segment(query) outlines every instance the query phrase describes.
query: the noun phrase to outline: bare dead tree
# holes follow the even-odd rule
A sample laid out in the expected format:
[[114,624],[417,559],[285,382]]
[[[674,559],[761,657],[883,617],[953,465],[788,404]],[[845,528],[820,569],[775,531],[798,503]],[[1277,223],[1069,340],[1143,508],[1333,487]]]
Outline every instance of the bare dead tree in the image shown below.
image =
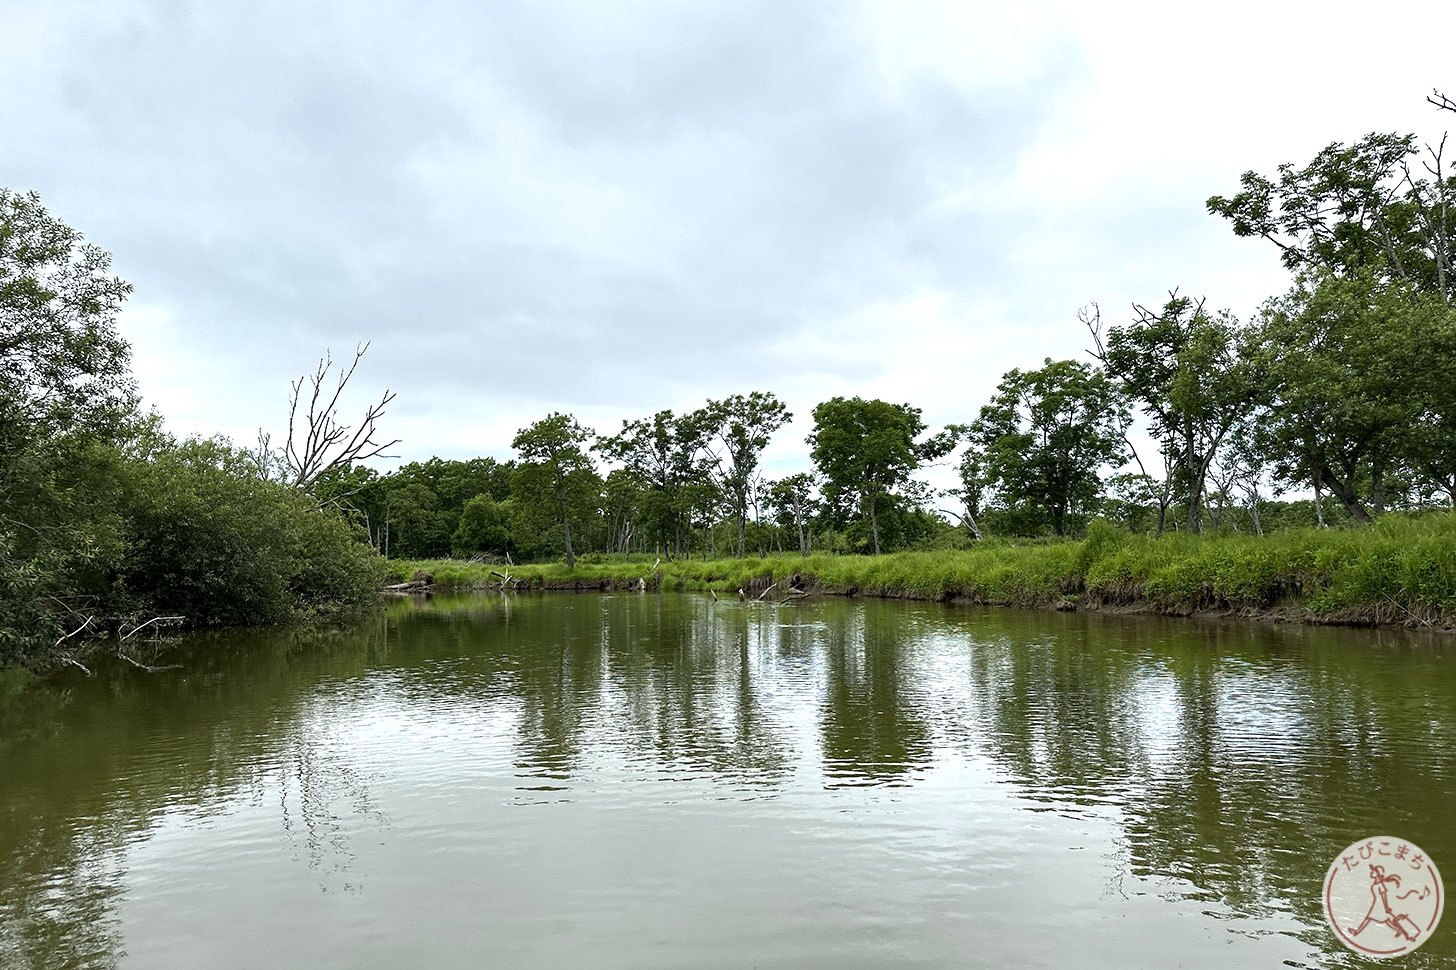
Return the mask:
[[1433,89],[1432,94],[1427,96],[1426,100],[1439,109],[1456,112],[1456,102],[1437,89]]
[[338,417],[339,399],[369,346],[366,342],[358,347],[348,368],[340,367],[336,382],[330,391],[326,386],[334,362],[327,352],[312,373],[300,377],[292,384],[287,438],[281,453],[290,484],[299,489],[309,489],[326,473],[374,457],[398,457],[385,452],[400,440],[381,441],[378,437],[378,422],[396,395],[387,389],[377,403],[369,406],[357,426],[341,423]]
[[[1078,320],[1088,329],[1095,348],[1087,352],[1102,366],[1104,371],[1110,374],[1107,352],[1103,337],[1103,324],[1098,303],[1093,302],[1077,311]],[[1165,448],[1162,453],[1164,461],[1164,473],[1162,481],[1162,490],[1158,498],[1159,504],[1157,535],[1161,536],[1165,530],[1168,510],[1172,500],[1173,468],[1172,462]],[[1131,422],[1119,422],[1119,433],[1141,475],[1146,481],[1153,482],[1158,480],[1149,474],[1138,449],[1130,436]],[[1176,297],[1176,290],[1169,295]],[[1145,309],[1138,307],[1141,312],[1146,313]]]
[[1403,184],[1407,186],[1409,196],[1416,201],[1415,212],[1415,228],[1434,257],[1437,274],[1437,287],[1446,301],[1451,303],[1452,295],[1447,286],[1452,274],[1451,265],[1453,246],[1447,166],[1443,158],[1447,135],[1443,134],[1439,144],[1425,146],[1428,157],[1422,160],[1423,167],[1435,180],[1429,183],[1414,176],[1409,161],[1402,162]]

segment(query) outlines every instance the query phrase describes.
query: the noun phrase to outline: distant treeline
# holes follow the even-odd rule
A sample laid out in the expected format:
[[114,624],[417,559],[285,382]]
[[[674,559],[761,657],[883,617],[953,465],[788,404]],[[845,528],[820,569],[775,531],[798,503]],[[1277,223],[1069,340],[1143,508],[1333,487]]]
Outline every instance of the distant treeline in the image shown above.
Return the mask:
[[[1282,165],[1272,177],[1246,172],[1236,195],[1209,198],[1207,210],[1228,220],[1236,234],[1269,240],[1293,274],[1292,285],[1247,320],[1175,291],[1157,307],[1135,305],[1124,320],[1109,323],[1095,303],[1080,312],[1088,337],[1080,356],[1007,372],[979,410],[932,434],[913,405],[843,397],[821,403],[811,415],[811,468],[774,480],[761,473],[761,452],[792,418],[772,393],[736,395],[681,415],[662,410],[599,436],[568,414],[550,414],[515,437],[516,460],[414,463],[384,477],[357,466],[322,484],[390,557],[492,556],[537,561],[586,551],[708,557],[782,551],[870,552],[964,546],[986,537],[1079,536],[1096,516],[1138,533],[1271,532],[1291,527],[1366,524],[1389,510],[1416,511],[1456,505],[1456,279],[1452,273],[1455,175],[1439,149],[1420,149],[1412,135],[1372,134],[1352,144],[1331,144],[1305,166]],[[959,487],[936,494],[914,476],[929,462],[949,459],[958,467]]]
[[[1440,148],[1418,148],[1414,136],[1374,133],[1352,144],[1331,144],[1306,165],[1244,175],[1238,192],[1206,201],[1240,235],[1269,240],[1293,275],[1291,286],[1246,320],[1180,293],[1109,322],[1095,304],[1080,311],[1088,339],[1065,358],[1007,372],[979,407],[968,399],[965,422],[931,430],[915,405],[841,396],[819,404],[807,418],[811,466],[774,480],[763,473],[762,454],[793,418],[772,392],[737,393],[683,414],[662,410],[598,435],[568,414],[553,412],[515,435],[513,460],[427,461],[381,476],[360,463],[390,447],[375,433],[393,395],[386,393],[354,426],[340,423],[337,404],[362,352],[336,374],[329,358],[294,384],[286,439],[245,448],[220,439],[176,441],[138,407],[127,346],[115,324],[131,286],[111,275],[108,255],[46,212],[37,196],[0,190],[0,663],[59,650],[104,628],[124,636],[158,615],[198,624],[267,622],[369,599],[388,558],[455,557],[575,561],[577,553],[648,554],[669,558],[951,549],[983,541],[1083,535],[1096,517],[1134,533],[1274,532],[1296,526],[1365,525],[1391,510],[1415,512],[1456,504],[1456,326],[1451,207],[1456,179]],[[916,475],[940,460],[958,468],[958,486],[936,493]]]

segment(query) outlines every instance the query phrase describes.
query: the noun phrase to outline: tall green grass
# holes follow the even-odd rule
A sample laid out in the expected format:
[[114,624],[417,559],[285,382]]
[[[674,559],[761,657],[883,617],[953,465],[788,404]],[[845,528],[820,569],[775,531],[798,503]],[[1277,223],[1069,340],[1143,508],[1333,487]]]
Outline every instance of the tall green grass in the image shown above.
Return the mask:
[[[822,593],[939,600],[954,599],[984,604],[1089,609],[1123,609],[1176,614],[1222,612],[1328,623],[1456,626],[1456,514],[1412,518],[1390,515],[1365,530],[1291,530],[1267,537],[1237,534],[1213,536],[1169,535],[1159,538],[1130,534],[1097,522],[1083,541],[1024,544],[988,543],[966,551],[907,552],[879,556],[781,555],[763,558],[664,561],[654,574],[651,562],[582,562],[572,571],[560,563],[511,567],[509,573],[529,589],[631,588],[645,579],[649,588],[757,595],[773,583],[787,589],[790,582]],[[422,568],[432,573],[437,585],[448,588],[482,587],[497,581],[490,567],[450,561],[391,563],[397,581]]]

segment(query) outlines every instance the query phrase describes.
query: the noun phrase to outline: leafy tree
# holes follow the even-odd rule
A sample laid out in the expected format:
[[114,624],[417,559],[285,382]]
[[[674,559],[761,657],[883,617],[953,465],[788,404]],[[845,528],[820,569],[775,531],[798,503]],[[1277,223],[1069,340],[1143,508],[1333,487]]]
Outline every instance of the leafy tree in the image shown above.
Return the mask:
[[0,448],[13,449],[25,440],[81,431],[105,439],[115,437],[134,413],[135,393],[129,366],[129,349],[116,330],[116,318],[132,286],[110,274],[110,255],[46,212],[37,193],[19,194],[0,188]]
[[520,454],[515,480],[515,492],[537,511],[548,509],[563,533],[567,567],[574,567],[576,559],[572,541],[572,519],[579,519],[583,504],[594,503],[599,493],[599,482],[585,447],[593,435],[568,414],[554,412],[518,433],[511,444]]
[[1008,508],[1022,514],[1036,510],[1029,519],[1048,526],[1055,535],[1063,535],[1093,511],[1103,486],[1098,472],[1105,466],[1126,460],[1122,430],[1127,418],[1112,382],[1100,371],[1077,361],[1047,359],[1042,368],[1032,371],[1011,370],[1003,377],[994,396],[969,428],[972,450],[979,456],[985,481]]
[[800,554],[807,556],[812,550],[812,531],[809,527],[816,506],[812,494],[816,486],[813,474],[800,472],[768,484],[767,493],[776,524],[783,528],[794,530],[797,534]]
[[919,408],[877,400],[836,397],[814,408],[815,427],[808,439],[813,460],[825,481],[825,498],[833,505],[851,497],[869,527],[872,550],[879,555],[881,545],[879,516],[894,499],[897,491],[904,489],[922,463],[945,455],[953,445],[953,436],[944,433],[917,441],[926,430]]
[[510,526],[511,510],[508,502],[499,502],[488,494],[482,493],[474,496],[465,503],[458,525],[452,536],[452,547],[456,555],[469,556],[481,553],[509,554],[514,549]]
[[1103,514],[1134,532],[1147,532],[1155,528],[1160,512],[1166,514],[1166,507],[1160,503],[1161,484],[1150,476],[1142,473],[1122,473],[1110,476],[1104,484],[1106,495],[1101,504]]
[[1258,449],[1272,461],[1275,476],[1287,486],[1311,483],[1334,494],[1355,521],[1365,523],[1387,507],[1393,482],[1408,464],[1423,468],[1433,482],[1450,480],[1456,449],[1452,442],[1447,379],[1432,363],[1453,350],[1452,316],[1438,297],[1422,296],[1410,287],[1384,284],[1367,274],[1342,278],[1326,273],[1307,273],[1288,294],[1267,304],[1250,342],[1267,412],[1257,426]]
[[110,257],[47,212],[37,196],[0,190],[0,664],[41,655],[55,643],[62,618],[68,632],[101,631],[140,610],[184,615],[193,624],[267,622],[324,606],[373,598],[379,578],[377,558],[341,518],[320,507],[318,500],[266,477],[277,471],[275,454],[237,450],[222,440],[176,442],[162,432],[157,417],[138,414],[127,346],[117,333],[116,320],[131,287],[110,274]]
[[393,558],[427,558],[448,554],[451,535],[448,522],[441,513],[439,498],[430,488],[418,483],[411,483],[393,489],[387,493],[387,552]]
[[0,661],[16,658],[55,631],[57,608],[75,609],[106,591],[106,578],[120,554],[119,446],[139,430],[128,348],[116,330],[116,317],[132,287],[110,274],[110,256],[47,212],[36,193],[18,194],[0,188],[0,576]]
[[692,485],[706,477],[705,461],[702,455],[702,426],[690,417],[675,417],[671,410],[661,410],[648,419],[624,421],[621,432],[615,436],[600,439],[594,447],[609,460],[619,463],[624,471],[638,482],[642,491],[639,501],[658,548],[666,550],[672,555],[682,555],[693,506]]
[[1450,299],[1456,287],[1451,268],[1456,226],[1448,216],[1456,181],[1443,157],[1443,147],[1428,149],[1421,175],[1413,163],[1420,153],[1413,135],[1373,133],[1350,145],[1332,143],[1301,168],[1283,163],[1272,178],[1250,171],[1241,176],[1241,191],[1229,197],[1214,196],[1207,200],[1208,210],[1229,220],[1236,235],[1266,238],[1279,248],[1284,265],[1294,270],[1320,269],[1340,277],[1362,274],[1386,282],[1397,281]]
[[[1099,317],[1088,320],[1098,357],[1124,397],[1139,405],[1149,420],[1151,433],[1163,450],[1170,489],[1176,484],[1185,498],[1189,529],[1196,532],[1202,530],[1202,507],[1208,471],[1228,433],[1253,404],[1254,391],[1245,362],[1239,357],[1239,326],[1231,314],[1206,312],[1203,302],[1174,294],[1159,312],[1135,305],[1136,318],[1127,325],[1111,327],[1103,338]],[[1159,514],[1158,533],[1165,527],[1166,504]]]
[[754,487],[759,461],[773,434],[790,421],[792,416],[784,404],[771,393],[755,391],[747,395],[734,395],[721,401],[712,401],[688,418],[689,437],[702,443],[706,453],[706,466],[711,472],[737,525],[736,554],[741,557],[745,552],[745,532],[750,496]]

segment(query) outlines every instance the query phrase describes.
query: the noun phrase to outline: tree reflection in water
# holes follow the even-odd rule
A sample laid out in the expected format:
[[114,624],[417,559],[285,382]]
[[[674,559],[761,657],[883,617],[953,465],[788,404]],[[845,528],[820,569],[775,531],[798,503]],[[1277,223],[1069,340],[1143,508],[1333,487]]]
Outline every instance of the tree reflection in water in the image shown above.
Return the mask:
[[[1418,842],[1438,859],[1456,859],[1456,836],[1445,823],[1456,803],[1456,674],[1450,644],[1406,634],[970,609],[875,601],[728,602],[674,595],[484,596],[397,603],[377,619],[331,632],[219,634],[187,640],[171,659],[183,669],[152,674],[104,664],[94,679],[66,674],[0,704],[0,965],[110,966],[124,947],[116,916],[131,849],[174,827],[245,811],[259,840],[269,826],[325,891],[357,892],[369,880],[356,843],[385,837],[394,827],[388,799],[413,798],[414,825],[430,824],[430,798],[492,791],[499,775],[517,806],[609,801],[650,784],[658,804],[793,797],[809,807],[863,785],[912,792],[951,759],[983,763],[1028,809],[1103,818],[1118,826],[1118,884],[1204,901],[1211,913],[1293,916],[1311,948],[1341,961],[1323,929],[1318,892],[1326,861],[1360,834],[1394,833]],[[1422,951],[1422,960],[1456,953],[1449,934]]]

